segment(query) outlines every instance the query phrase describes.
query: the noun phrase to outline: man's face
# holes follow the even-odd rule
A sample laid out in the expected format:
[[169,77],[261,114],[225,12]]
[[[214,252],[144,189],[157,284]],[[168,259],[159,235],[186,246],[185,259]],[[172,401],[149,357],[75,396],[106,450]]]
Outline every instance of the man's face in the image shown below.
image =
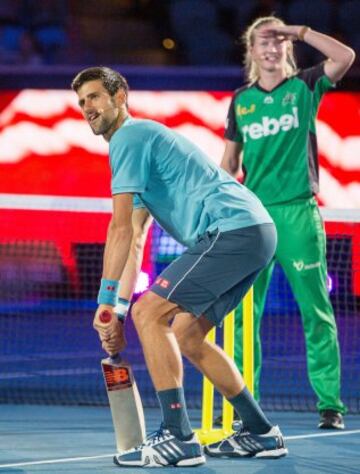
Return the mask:
[[112,97],[104,87],[101,80],[93,80],[85,83],[78,89],[77,93],[79,98],[78,102],[84,117],[89,124],[92,130],[95,135],[107,135],[111,130],[115,128],[120,114],[122,113],[126,98],[124,91],[120,90]]
[[260,70],[271,72],[284,69],[286,63],[287,49],[287,42],[274,35],[264,35],[264,31],[273,24],[270,23],[258,28],[255,32],[254,43],[251,49],[251,54],[252,58],[256,63]]

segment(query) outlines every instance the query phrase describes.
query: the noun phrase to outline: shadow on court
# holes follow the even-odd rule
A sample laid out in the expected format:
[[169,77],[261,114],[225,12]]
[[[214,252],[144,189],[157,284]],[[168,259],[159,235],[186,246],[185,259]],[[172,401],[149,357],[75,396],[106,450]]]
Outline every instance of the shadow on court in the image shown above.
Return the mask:
[[[0,473],[18,474],[23,473],[69,473],[74,474],[85,473],[104,474],[117,472],[122,469],[113,466],[112,459],[115,450],[113,432],[109,409],[105,407],[79,407],[11,405],[1,405],[1,418]],[[316,413],[272,412],[269,419],[281,426],[289,451],[289,456],[278,460],[250,459],[220,459],[208,458],[206,465],[194,469],[200,474],[232,474],[236,472],[250,474],[359,474],[360,470],[360,416],[346,416],[347,429],[343,432],[323,431],[316,429],[318,419]],[[147,409],[146,414],[148,432],[157,429],[160,422],[160,411],[156,409]],[[121,468],[130,474],[153,473],[155,469]],[[194,428],[200,424],[200,411],[190,411]],[[176,468],[176,474],[189,473],[189,468]],[[175,472],[172,468],[162,468],[161,472]]]

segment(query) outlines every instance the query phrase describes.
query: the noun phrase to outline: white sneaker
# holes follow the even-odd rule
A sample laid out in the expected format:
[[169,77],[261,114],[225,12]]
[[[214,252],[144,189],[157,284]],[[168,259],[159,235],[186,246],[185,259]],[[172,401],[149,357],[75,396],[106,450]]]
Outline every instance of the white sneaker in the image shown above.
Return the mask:
[[183,441],[177,438],[161,425],[159,430],[153,433],[146,439],[144,443],[132,449],[120,454],[114,456],[114,463],[119,466],[157,467],[176,466],[197,466],[205,463],[205,457],[201,446],[195,433],[189,441]]
[[269,458],[279,458],[288,454],[288,450],[285,448],[283,436],[278,426],[273,426],[268,433],[259,435],[251,433],[242,429],[236,432],[232,435],[222,441],[205,446],[205,453],[213,457],[246,457]]

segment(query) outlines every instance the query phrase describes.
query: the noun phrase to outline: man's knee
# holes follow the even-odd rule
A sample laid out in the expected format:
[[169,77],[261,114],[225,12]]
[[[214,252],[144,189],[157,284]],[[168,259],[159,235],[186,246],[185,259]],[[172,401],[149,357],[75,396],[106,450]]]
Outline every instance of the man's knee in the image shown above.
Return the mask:
[[132,311],[131,311],[134,324],[135,327],[139,333],[143,331],[147,325],[151,322],[150,319],[150,314],[149,309],[146,304],[145,305],[140,298],[132,307]]
[[149,331],[152,325],[156,325],[162,322],[167,323],[168,316],[167,315],[170,309],[169,306],[172,305],[156,295],[149,293],[145,293],[132,307],[132,317],[135,327],[140,335],[144,330]]

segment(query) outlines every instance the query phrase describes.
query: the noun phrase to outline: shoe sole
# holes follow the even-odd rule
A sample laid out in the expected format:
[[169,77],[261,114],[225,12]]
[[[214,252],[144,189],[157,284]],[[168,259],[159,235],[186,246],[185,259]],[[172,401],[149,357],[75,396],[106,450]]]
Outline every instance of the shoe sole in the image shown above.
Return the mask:
[[282,448],[275,450],[266,450],[259,452],[255,454],[241,454],[234,452],[220,452],[216,453],[208,451],[205,447],[205,452],[208,456],[212,457],[223,458],[248,458],[255,457],[253,458],[273,459],[277,459],[285,456],[289,453],[287,448]]
[[319,429],[328,430],[343,430],[345,429],[345,425],[344,424],[338,425],[327,425],[319,424],[318,427]]
[[200,456],[196,458],[191,458],[182,460],[175,464],[175,466],[189,467],[194,466],[200,465],[206,463],[206,459],[205,456]]
[[288,453],[288,449],[286,448],[281,448],[276,450],[270,451],[266,451],[266,450],[258,453],[254,456],[257,458],[270,459],[275,459],[286,456]]
[[178,467],[194,467],[206,463],[206,459],[203,455],[195,458],[190,458],[181,460],[174,464],[170,464],[152,463],[151,465],[147,464],[145,465],[138,462],[137,461],[119,462],[116,456],[114,456],[113,460],[116,465],[120,467],[143,467],[147,468],[154,467],[169,467],[173,466]]

